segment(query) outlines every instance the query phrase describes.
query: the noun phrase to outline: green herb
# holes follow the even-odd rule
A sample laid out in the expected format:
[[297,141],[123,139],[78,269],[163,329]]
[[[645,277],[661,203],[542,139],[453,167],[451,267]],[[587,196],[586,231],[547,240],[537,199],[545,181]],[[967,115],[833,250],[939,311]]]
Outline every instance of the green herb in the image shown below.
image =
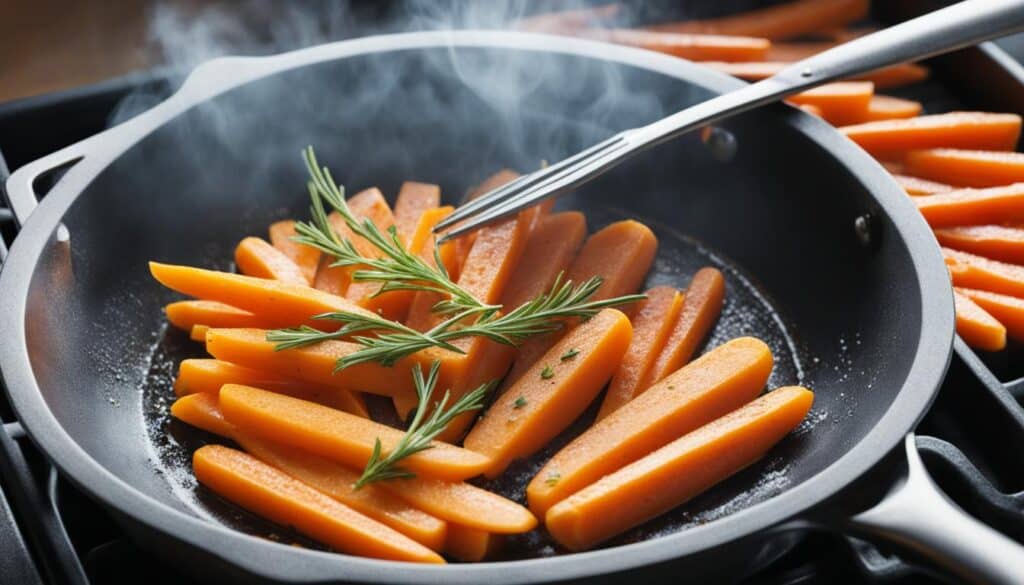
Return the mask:
[[514,402],[514,409],[520,409],[526,406],[528,402],[526,398],[520,395]]
[[561,478],[560,473],[556,472],[551,472],[545,480],[545,484],[550,487],[554,486],[558,483]]
[[448,423],[462,413],[482,408],[484,398],[491,384],[484,384],[468,393],[446,409],[450,396],[448,390],[436,405],[431,415],[424,421],[432,393],[436,385],[440,366],[440,361],[434,361],[425,380],[419,366],[412,368],[412,374],[419,401],[414,417],[403,437],[389,454],[382,457],[382,447],[379,437],[375,442],[372,454],[361,476],[354,486],[356,490],[370,483],[389,479],[415,477],[413,473],[398,466],[400,461],[416,453],[432,448],[431,441],[444,430]]
[[540,377],[545,380],[550,379],[554,376],[554,372],[550,365],[546,365],[542,371]]
[[571,359],[578,355],[581,352],[576,348],[571,348],[563,354],[560,358],[561,361],[566,361]]

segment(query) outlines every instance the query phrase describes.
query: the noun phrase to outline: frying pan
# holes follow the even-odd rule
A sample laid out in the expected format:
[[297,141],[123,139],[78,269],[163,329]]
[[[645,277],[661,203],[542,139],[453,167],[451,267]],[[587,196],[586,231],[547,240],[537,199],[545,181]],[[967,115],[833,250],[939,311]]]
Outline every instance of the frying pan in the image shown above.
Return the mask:
[[[681,287],[700,264],[715,263],[727,272],[729,303],[709,345],[743,333],[767,338],[777,357],[773,384],[803,382],[817,391],[811,419],[763,461],[655,522],[590,553],[566,554],[527,542],[517,545],[529,559],[429,567],[351,557],[260,538],[281,531],[262,524],[189,482],[188,449],[204,438],[165,418],[175,361],[191,355],[183,335],[165,329],[160,307],[176,297],[153,282],[146,270],[147,259],[226,268],[234,243],[279,218],[304,216],[303,176],[297,152],[308,143],[350,188],[378,185],[390,194],[407,178],[439,183],[449,201],[501,165],[530,169],[612,134],[738,86],[740,82],[681,60],[606,44],[520,33],[460,31],[400,34],[347,41],[264,58],[222,58],[203,65],[166,102],[118,126],[23,167],[7,182],[7,197],[22,228],[0,276],[0,366],[13,405],[26,431],[68,479],[100,502],[138,543],[208,581],[448,583],[500,583],[630,578],[702,580],[736,578],[771,561],[812,530],[839,529],[886,537],[971,579],[1011,582],[1021,577],[1019,546],[966,516],[928,481],[909,434],[932,401],[950,359],[953,336],[953,301],[939,250],[912,204],[875,162],[821,121],[778,104],[730,120],[708,145],[692,135],[659,146],[563,199],[562,204],[586,211],[591,229],[625,215],[652,223],[661,241],[650,284],[669,282]],[[38,205],[34,186],[59,171],[65,171]],[[522,462],[521,474],[540,463]]]

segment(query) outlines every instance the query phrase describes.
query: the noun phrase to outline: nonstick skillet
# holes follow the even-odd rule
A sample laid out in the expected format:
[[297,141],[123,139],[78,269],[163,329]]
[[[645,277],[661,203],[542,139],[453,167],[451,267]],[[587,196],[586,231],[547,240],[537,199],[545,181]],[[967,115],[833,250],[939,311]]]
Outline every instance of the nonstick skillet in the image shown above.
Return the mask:
[[[610,173],[561,203],[586,212],[592,228],[626,215],[655,225],[661,244],[650,282],[682,285],[700,264],[715,263],[727,271],[729,303],[709,345],[741,333],[766,337],[776,354],[775,384],[803,382],[817,391],[812,419],[761,462],[649,526],[589,553],[567,554],[528,541],[512,548],[534,558],[432,568],[350,557],[263,539],[273,530],[189,483],[187,449],[205,438],[165,419],[174,363],[195,350],[162,323],[161,306],[175,297],[149,279],[147,259],[226,268],[234,243],[279,218],[305,215],[299,150],[309,143],[352,189],[376,184],[390,194],[407,178],[439,183],[452,203],[470,185],[502,166],[533,168],[616,132],[738,86],[739,82],[678,59],[591,42],[517,33],[470,31],[402,34],[341,42],[265,58],[224,58],[200,66],[172,98],[128,122],[21,168],[6,184],[10,205],[23,227],[0,276],[0,366],[15,411],[31,437],[70,480],[101,502],[139,543],[208,581],[496,583],[632,578],[694,582],[741,577],[820,529],[854,530],[895,541],[967,578],[1011,582],[1023,575],[1021,547],[962,514],[926,479],[910,434],[936,393],[952,353],[953,309],[948,279],[937,246],[913,206],[877,164],[821,121],[781,105],[742,115],[704,142],[696,135],[666,143]],[[33,185],[59,170],[67,170],[37,206]]]

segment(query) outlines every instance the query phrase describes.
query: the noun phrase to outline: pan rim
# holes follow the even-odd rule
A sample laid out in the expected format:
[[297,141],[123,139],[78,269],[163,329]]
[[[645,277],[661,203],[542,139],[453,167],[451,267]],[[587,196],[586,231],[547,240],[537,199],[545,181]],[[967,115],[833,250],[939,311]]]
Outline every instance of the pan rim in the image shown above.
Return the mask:
[[[365,582],[428,583],[443,579],[458,583],[507,583],[573,579],[625,571],[707,551],[754,534],[806,513],[870,470],[910,432],[933,401],[951,359],[954,331],[952,293],[938,247],[916,209],[876,162],[824,122],[797,111],[790,112],[788,123],[846,167],[852,178],[862,184],[890,220],[906,246],[916,272],[922,311],[918,346],[906,379],[887,411],[857,444],[815,475],[773,497],[708,524],[642,542],[593,551],[527,560],[429,566],[378,560],[287,547],[207,521],[170,506],[130,486],[89,456],[56,420],[39,391],[28,357],[24,317],[31,278],[41,253],[67,210],[96,176],[138,141],[187,109],[220,92],[203,91],[187,81],[175,96],[134,120],[114,129],[124,135],[110,140],[70,169],[30,216],[10,252],[0,278],[0,331],[8,332],[0,342],[0,369],[13,407],[26,432],[66,477],[107,507],[154,530],[201,549],[252,575],[293,582],[316,582],[340,577]],[[648,70],[718,93],[741,87],[744,83],[687,61],[641,50],[583,40],[528,33],[489,30],[421,32],[376,36],[327,44],[268,57],[243,58],[237,62],[255,64],[258,71],[242,68],[236,78],[221,81],[223,92],[282,71],[316,63],[370,54],[441,48],[491,48],[578,56]]]

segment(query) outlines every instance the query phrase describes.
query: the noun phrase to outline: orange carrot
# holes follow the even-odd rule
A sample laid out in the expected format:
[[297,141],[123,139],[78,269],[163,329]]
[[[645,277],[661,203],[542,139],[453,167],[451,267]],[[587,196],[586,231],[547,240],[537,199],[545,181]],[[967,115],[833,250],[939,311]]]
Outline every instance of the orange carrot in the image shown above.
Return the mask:
[[763,59],[771,43],[767,39],[743,36],[680,33],[630,29],[595,29],[578,34],[583,37],[616,44],[640,48],[694,61],[716,61],[731,62],[758,61]]
[[[404,294],[395,295],[391,294],[375,295],[384,283],[378,282],[352,280],[345,292],[345,296],[369,311],[376,313],[393,320],[404,317],[404,313],[407,308],[408,295]],[[390,208],[380,191],[375,188],[356,195],[353,199],[363,197],[369,202],[365,204],[366,210],[359,219],[372,221],[384,234],[394,225],[394,217]],[[363,255],[369,258],[379,258],[383,253],[375,247],[367,245],[362,251]],[[353,267],[352,274],[358,271],[361,267]]]
[[910,150],[933,148],[953,148],[999,150],[1014,150],[1020,133],[1021,119],[1019,115],[981,112],[950,112],[907,119],[883,120],[841,127],[840,131],[872,155],[881,158],[893,158],[901,156]]
[[[905,63],[886,67],[854,76],[848,80],[855,81],[869,81],[873,83],[876,89],[898,87],[912,84],[928,78],[930,72],[925,66],[909,63]],[[706,61],[702,63],[719,71],[749,81],[758,81],[776,74],[793,64],[789,62],[773,61],[736,63]]]
[[1007,331],[1005,327],[991,315],[962,293],[955,290],[954,297],[956,316],[956,330],[958,334],[969,346],[989,351],[999,351],[1005,348]]
[[1009,337],[1019,342],[1024,342],[1024,299],[986,291],[961,288],[956,288],[955,291],[970,299],[1004,326]]
[[653,384],[660,381],[684,365],[691,359],[699,344],[707,335],[717,320],[723,304],[725,291],[725,281],[720,271],[710,267],[699,269],[692,279],[685,293],[679,318],[662,351],[648,371],[645,377],[637,386],[638,392],[643,392]]
[[[465,199],[469,201],[485,194],[490,191],[498,188],[514,180],[520,176],[518,173],[509,169],[503,169],[489,177],[469,192]],[[455,254],[456,264],[456,268],[455,273],[461,276],[462,266],[469,254],[472,247],[475,242],[479,232],[475,231],[464,235],[455,240],[456,250]]]
[[169,322],[177,328],[189,331],[196,325],[204,325],[210,327],[270,327],[270,321],[259,317],[250,312],[217,301],[201,300],[187,300],[170,303],[165,307],[165,313]]
[[[295,398],[246,386],[229,384],[222,387],[220,394],[220,405],[226,419],[243,431],[268,440],[299,448],[357,468],[365,467],[374,448],[375,441],[380,440],[383,456],[396,446],[404,435],[402,431],[364,418]],[[433,441],[430,448],[403,459],[402,466],[415,473],[450,481],[460,481],[474,476],[485,470],[491,463],[486,456],[441,442]]]
[[804,419],[813,401],[813,393],[802,387],[784,387],[769,393],[749,404],[684,436],[594,483],[551,508],[546,515],[546,527],[556,540],[571,550],[585,549],[678,506],[758,460]]
[[943,247],[942,252],[953,282],[954,286],[988,291],[1020,297],[1024,297],[1024,266],[1006,263],[993,260],[980,256]]
[[939,193],[943,193],[955,190],[955,187],[941,183],[901,174],[893,174],[892,177],[908,194],[913,196],[932,195]]
[[308,286],[309,282],[300,268],[286,255],[261,238],[253,237],[247,237],[240,242],[235,251],[235,262],[240,272],[245,275]]
[[633,398],[640,391],[638,387],[664,347],[678,319],[683,302],[683,295],[673,287],[661,286],[646,291],[647,299],[640,304],[636,316],[632,319],[633,329],[633,338],[629,348],[610,383],[596,419],[600,420]]
[[479,529],[449,523],[446,542],[444,547],[445,553],[459,561],[468,562],[478,562],[494,555],[503,543],[503,538],[499,535],[492,534]]
[[353,509],[245,453],[217,445],[207,445],[197,450],[193,457],[193,466],[197,479],[216,493],[256,514],[283,525],[292,526],[298,531],[343,552],[374,558],[429,563],[445,563],[441,557],[426,547],[382,524],[357,512]]
[[853,21],[859,20],[868,15],[869,0],[794,0],[787,2],[718,18],[702,20],[693,20],[660,24],[648,27],[653,30],[676,32],[752,36],[763,37],[773,40],[786,39],[819,32],[825,29],[841,27]]
[[192,327],[190,334],[190,339],[197,342],[205,344],[206,336],[207,332],[210,327],[206,325],[201,325],[197,324]]
[[921,103],[911,100],[889,96],[881,95],[874,95],[870,100],[866,114],[864,118],[854,123],[892,119],[912,118],[921,114],[923,107]]
[[269,232],[270,243],[292,260],[301,270],[306,280],[306,285],[312,285],[314,281],[321,256],[321,252],[315,248],[295,242],[292,238],[296,236],[295,221],[291,220],[281,220],[270,225]]
[[998,151],[966,150],[939,148],[908,152],[904,160],[907,173],[924,178],[960,186],[979,187],[994,187],[1024,181],[1024,153]]
[[[425,331],[437,323],[436,316],[431,312],[431,308],[443,298],[440,294],[422,291],[413,293],[404,323],[408,326],[419,331]],[[421,250],[421,257],[432,267],[437,266],[433,251],[435,239],[432,229],[441,219],[451,213],[454,208],[446,206],[428,212],[424,214],[417,229],[429,227],[426,231],[426,239]],[[457,261],[456,256],[458,252],[457,244],[461,239],[454,242],[446,242],[437,249],[443,265],[453,280],[457,281],[458,274],[455,270],[456,266],[461,260]]]
[[586,220],[582,213],[570,211],[551,215],[541,218],[536,228],[530,233],[519,266],[508,282],[501,298],[501,303],[507,312],[548,291],[560,273],[564,272],[576,253],[586,233]]
[[874,86],[871,82],[859,81],[830,83],[800,93],[787,98],[790,102],[802,105],[813,105],[819,109],[823,118],[830,123],[836,125],[851,124],[865,120],[874,91]]
[[915,197],[914,201],[927,222],[934,228],[992,224],[1017,221],[1024,219],[1024,183],[1017,183],[1012,185],[982,189],[964,189],[923,197]]
[[553,505],[588,485],[679,437],[753,400],[765,385],[774,363],[769,348],[762,342],[753,338],[739,338],[722,345],[684,367],[596,423],[550,459],[529,484],[527,493],[530,509],[540,516]]
[[178,376],[175,381],[174,389],[177,396],[183,396],[195,393],[208,393],[216,396],[223,385],[228,383],[248,385],[309,400],[367,418],[369,414],[364,401],[358,393],[341,389],[321,386],[294,380],[273,372],[262,371],[215,359],[186,359],[181,362]]
[[629,318],[615,309],[605,309],[588,321],[575,328],[553,347],[519,380],[489,408],[487,413],[473,428],[464,441],[466,447],[490,457],[491,462],[485,472],[490,478],[499,475],[513,459],[532,455],[572,423],[593,400],[618,366],[630,343],[631,329]]
[[[331,267],[336,258],[323,254],[314,281],[315,288],[343,297],[351,284],[351,275],[358,267],[347,266]],[[379,221],[389,225],[390,211],[384,198],[378,189],[372,188],[356,194],[346,201],[350,211],[358,220],[371,219],[375,224]],[[340,214],[332,211],[328,216],[328,221],[340,238],[349,240],[362,256],[374,257],[380,252],[363,238],[356,235],[348,226]],[[385,226],[378,225],[382,230]]]
[[252,313],[274,327],[290,327],[304,324],[325,330],[337,329],[338,323],[310,318],[315,315],[327,312],[346,311],[367,312],[349,301],[307,286],[185,266],[172,265],[150,262],[149,267],[154,278],[165,286],[184,294],[208,300],[218,301]]
[[834,41],[796,41],[792,42],[772,42],[764,58],[764,61],[775,62],[794,62],[802,60],[835,47],[841,43]]
[[974,226],[943,228],[934,230],[935,236],[942,246],[975,254],[996,260],[1017,264],[1024,264],[1024,228],[993,225]]
[[402,183],[394,208],[394,224],[399,235],[408,250],[417,251],[425,239],[420,241],[418,246],[414,241],[414,237],[421,218],[426,211],[440,207],[441,196],[440,187],[436,185],[409,181]]

